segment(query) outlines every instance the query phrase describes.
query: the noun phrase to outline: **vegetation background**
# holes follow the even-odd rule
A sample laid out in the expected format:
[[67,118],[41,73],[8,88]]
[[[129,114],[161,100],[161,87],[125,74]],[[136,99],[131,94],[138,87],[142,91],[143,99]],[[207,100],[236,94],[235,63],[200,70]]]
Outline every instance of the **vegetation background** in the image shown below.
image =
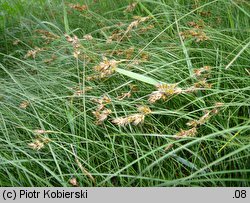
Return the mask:
[[118,0],[0,0],[0,186],[250,186],[250,121],[249,117],[250,113],[250,2],[246,0],[144,0],[140,1]]

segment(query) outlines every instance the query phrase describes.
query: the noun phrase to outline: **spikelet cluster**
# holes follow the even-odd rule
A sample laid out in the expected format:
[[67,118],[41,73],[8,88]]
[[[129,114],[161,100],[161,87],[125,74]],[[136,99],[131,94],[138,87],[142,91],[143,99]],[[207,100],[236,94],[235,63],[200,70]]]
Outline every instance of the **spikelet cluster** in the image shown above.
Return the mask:
[[204,79],[205,78],[209,77],[209,74],[205,75],[203,74],[205,73],[209,73],[211,71],[211,67],[209,66],[204,66],[204,67],[197,69],[194,70],[194,73],[196,77],[201,77],[201,75]]
[[188,137],[192,137],[196,135],[197,131],[197,129],[198,128],[194,127],[193,128],[186,130],[181,129],[180,132],[179,132],[173,136],[175,137],[173,138],[178,139]]
[[143,34],[148,31],[152,30],[155,26],[151,24],[147,26],[145,26],[143,27],[138,30],[139,35],[140,34]]
[[48,64],[56,60],[57,58],[55,54],[51,54],[53,55],[49,58],[45,58],[43,61],[44,63],[48,63]]
[[130,23],[125,32],[125,35],[135,28],[138,27],[139,24],[144,22],[148,20],[150,18],[148,17],[135,16],[132,18],[136,19]]
[[75,35],[72,37],[66,34],[65,33],[65,37],[68,42],[72,45],[74,50],[73,52],[73,56],[76,58],[78,58],[81,52],[80,53],[80,49],[81,45],[77,36]]
[[93,39],[92,35],[91,34],[87,34],[83,36],[84,39],[88,41],[92,41]]
[[184,40],[188,38],[194,37],[196,42],[200,42],[209,40],[210,38],[206,35],[207,34],[203,31],[187,30],[185,31],[180,33],[181,36]]
[[116,70],[118,64],[122,62],[123,61],[117,61],[113,59],[109,60],[105,57],[103,57],[103,61],[99,64],[93,67],[93,69],[97,73],[91,76],[87,77],[87,80],[91,80],[102,79],[107,77],[113,74]]
[[74,177],[70,179],[69,182],[73,187],[79,187],[79,184],[76,178]]
[[134,3],[129,4],[123,12],[126,13],[128,13],[134,11],[134,10],[136,7],[138,3],[136,2],[132,2]]
[[29,106],[29,102],[25,100],[26,101],[22,101],[19,106],[21,109],[25,109]]
[[124,93],[123,93],[119,96],[116,98],[119,100],[124,100],[126,98],[130,98],[131,97],[132,93],[137,91],[137,86],[131,84],[129,85],[130,89],[128,92]]
[[199,89],[199,88],[203,88],[210,89],[212,86],[212,84],[207,82],[207,78],[211,77],[210,76],[211,67],[209,66],[204,66],[204,67],[197,69],[194,70],[194,74],[196,78],[199,81],[193,84],[194,88]]
[[93,99],[92,101],[98,104],[96,110],[92,112],[96,119],[96,124],[99,125],[103,123],[108,117],[112,112],[111,110],[105,107],[107,104],[111,103],[111,99],[109,97],[105,95],[105,96],[101,97],[103,98],[97,99]]
[[180,31],[180,35],[182,38],[184,40],[188,38],[193,38],[191,37],[195,38],[195,41],[198,42],[206,41],[210,39],[203,30],[204,28],[204,23],[203,21],[199,21],[198,23],[191,21],[193,22],[189,22],[188,25],[192,27],[191,29],[181,32]]
[[138,112],[140,113],[133,114],[126,117],[119,117],[115,119],[112,120],[113,123],[119,126],[121,126],[123,127],[129,124],[138,125],[139,123],[143,123],[145,119],[145,116],[149,114],[151,114],[151,112],[152,112],[150,108],[146,106],[139,106],[138,108]]
[[55,40],[61,37],[59,37],[59,36],[53,33],[46,30],[38,29],[34,31],[39,34],[40,34],[43,39],[44,39],[46,44],[50,43],[50,42]]
[[39,136],[39,137],[34,140],[32,141],[34,142],[29,143],[28,146],[32,148],[34,150],[40,150],[45,147],[45,145],[49,143],[50,141],[51,143],[51,139]]
[[193,127],[197,127],[206,123],[212,116],[217,114],[219,112],[219,108],[223,106],[225,104],[221,103],[219,103],[219,102],[215,104],[215,108],[211,110],[207,111],[205,111],[205,114],[197,120],[190,120],[189,123],[188,121],[186,125],[189,126]]
[[219,102],[215,104],[215,108],[209,111],[206,111],[204,115],[198,119],[196,120],[191,120],[186,123],[187,126],[192,128],[185,130],[181,129],[180,132],[179,132],[176,134],[174,136],[175,139],[178,139],[186,137],[192,137],[196,135],[198,127],[206,123],[212,116],[217,114],[219,112],[219,108],[223,106],[225,104]]
[[128,26],[125,31],[123,30],[116,30],[111,34],[113,35],[109,36],[106,42],[107,43],[112,43],[112,41],[117,41],[119,42],[125,39],[127,39],[131,37],[129,33],[135,28],[139,26],[138,25],[148,20],[150,18],[148,17],[134,16],[134,21],[131,22]]
[[83,11],[87,10],[88,8],[88,6],[86,5],[81,5],[78,3],[76,4],[69,4],[69,7],[74,10],[82,12]]
[[34,59],[35,59],[37,54],[43,50],[43,49],[36,47],[34,47],[36,48],[32,50],[28,50],[28,51],[24,57],[25,58],[30,58],[30,57]]
[[188,93],[195,92],[199,90],[210,89],[212,88],[212,84],[207,82],[207,78],[211,77],[210,76],[211,67],[209,66],[205,66],[203,67],[198,69],[194,69],[194,76],[197,81],[191,86],[183,90],[182,92]]
[[131,91],[125,93],[123,93],[119,96],[116,98],[119,100],[124,100],[126,98],[130,98],[131,96]]
[[175,95],[182,93],[182,89],[177,86],[177,84],[158,84],[157,86],[156,84],[157,91],[152,92],[148,100],[150,103],[154,103],[159,100],[161,99],[165,100],[167,97],[177,94]]
[[72,88],[70,88],[74,90],[73,96],[74,96],[78,97],[83,95],[87,92],[91,91],[91,90],[94,88],[90,86],[86,86],[84,89],[80,89],[80,87]]

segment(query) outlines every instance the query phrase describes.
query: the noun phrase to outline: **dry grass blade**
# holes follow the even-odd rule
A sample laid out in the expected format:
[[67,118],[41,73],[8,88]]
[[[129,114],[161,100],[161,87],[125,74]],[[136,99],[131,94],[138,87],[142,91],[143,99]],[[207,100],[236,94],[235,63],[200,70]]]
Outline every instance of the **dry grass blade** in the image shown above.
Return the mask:
[[81,163],[77,157],[77,156],[74,149],[72,143],[71,145],[72,151],[74,155],[75,159],[76,162],[78,166],[81,170],[84,175],[86,175],[95,185],[96,182],[94,178],[91,174],[91,173],[86,170]]

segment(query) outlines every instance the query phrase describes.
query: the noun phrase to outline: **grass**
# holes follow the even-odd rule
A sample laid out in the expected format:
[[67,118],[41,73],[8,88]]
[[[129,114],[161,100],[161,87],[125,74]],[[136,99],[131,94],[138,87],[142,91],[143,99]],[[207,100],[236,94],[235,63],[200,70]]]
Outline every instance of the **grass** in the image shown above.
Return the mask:
[[[89,7],[73,7],[77,1],[55,0],[23,1],[19,0],[9,1],[1,0],[0,5],[0,96],[0,186],[71,186],[75,177],[79,186],[250,186],[250,180],[250,130],[250,71],[249,67],[250,41],[250,3],[245,0],[198,0],[194,1],[178,0],[139,0],[133,11],[123,11],[133,2],[126,0],[83,1]],[[138,105],[144,105],[150,108],[152,112],[145,115],[145,120],[137,125],[129,124],[122,126],[113,121],[118,118],[133,119],[138,115]],[[177,87],[169,86],[164,94],[160,92],[164,98],[150,103],[148,99],[156,94],[158,84],[175,84],[184,91],[180,94],[175,92]],[[204,122],[194,127],[197,133],[182,136],[190,127],[186,123],[191,120],[201,121],[208,112]],[[96,123],[106,108],[112,111],[103,122]],[[204,67],[210,66],[209,74],[194,75]],[[144,21],[137,18],[137,26],[131,26],[131,22],[136,21],[133,16],[150,17]],[[197,91],[183,92],[195,84],[200,86]],[[112,66],[105,66],[111,72],[104,72],[102,60]],[[105,95],[109,98],[107,102],[99,100]],[[208,80],[201,86],[202,76]],[[176,139],[177,135],[182,135],[181,139]],[[42,149],[33,149],[38,146]]]

